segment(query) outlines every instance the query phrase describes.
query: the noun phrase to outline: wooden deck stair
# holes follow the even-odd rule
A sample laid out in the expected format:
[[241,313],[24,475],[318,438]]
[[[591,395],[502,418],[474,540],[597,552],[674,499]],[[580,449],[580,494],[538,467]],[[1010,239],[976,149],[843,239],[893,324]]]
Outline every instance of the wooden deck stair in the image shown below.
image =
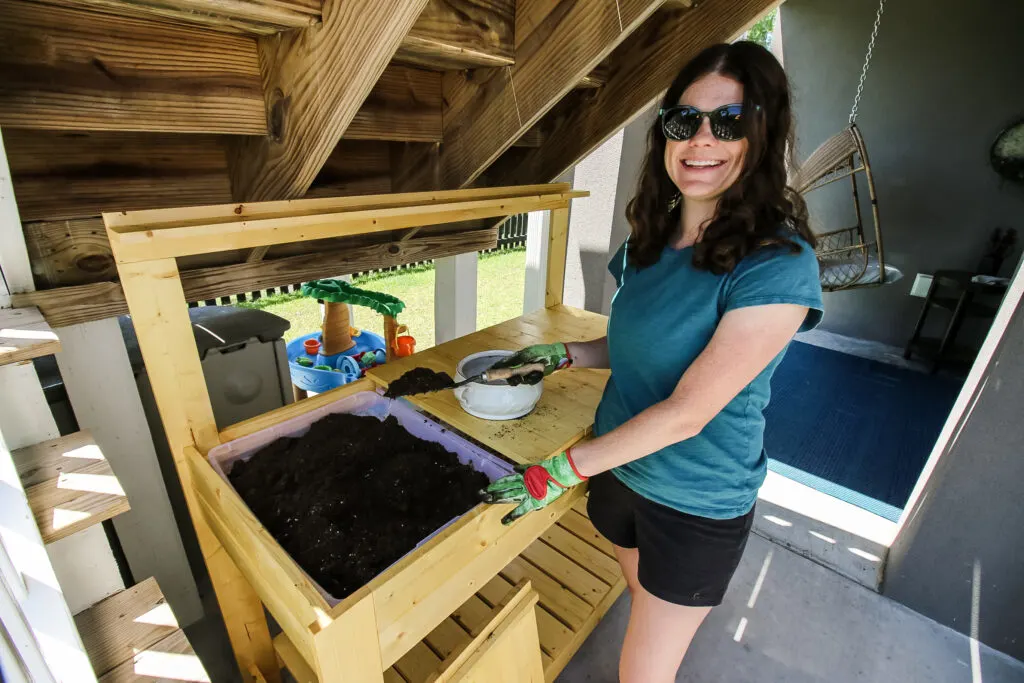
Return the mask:
[[120,484],[90,433],[86,430],[16,450],[12,455],[44,542],[51,543],[129,510],[128,500]]
[[0,365],[24,362],[34,358],[48,355],[61,351],[60,343],[56,335],[47,323],[38,308],[34,307],[0,309]]
[[109,597],[77,615],[75,621],[84,645],[97,677],[101,683],[125,683],[129,681],[144,681],[151,683],[210,680],[178,624],[155,579],[151,578]]
[[[540,597],[536,615],[546,681],[553,681],[580,647],[588,634],[626,588],[610,543],[600,536],[587,517],[585,503],[581,501],[532,545],[386,672],[384,678],[386,683],[422,683],[438,670],[443,659],[473,637],[489,620],[497,603],[522,579],[529,579]],[[274,641],[280,659],[299,683],[318,683],[316,676],[285,635],[281,634]]]

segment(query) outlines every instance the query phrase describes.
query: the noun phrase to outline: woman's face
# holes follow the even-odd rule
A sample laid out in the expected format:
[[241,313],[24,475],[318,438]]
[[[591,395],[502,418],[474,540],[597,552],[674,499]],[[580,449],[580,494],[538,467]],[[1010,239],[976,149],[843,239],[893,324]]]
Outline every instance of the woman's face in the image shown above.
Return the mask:
[[[665,166],[670,177],[685,199],[696,200],[715,200],[735,183],[741,172],[748,145],[746,138],[735,141],[723,141],[716,139],[712,133],[709,119],[704,118],[698,131],[691,139],[682,141],[667,140],[665,152]],[[692,106],[704,112],[710,112],[722,105],[743,103],[743,86],[735,80],[718,74],[708,74],[692,83],[681,95],[678,104]]]

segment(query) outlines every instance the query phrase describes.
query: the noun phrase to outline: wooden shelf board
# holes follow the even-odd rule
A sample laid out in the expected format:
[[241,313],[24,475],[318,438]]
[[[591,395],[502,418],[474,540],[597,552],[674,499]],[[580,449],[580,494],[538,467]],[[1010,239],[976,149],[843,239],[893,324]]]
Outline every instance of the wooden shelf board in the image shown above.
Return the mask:
[[37,307],[0,309],[0,365],[23,362],[31,359],[56,353],[61,350],[60,343],[56,335],[47,323]]
[[[520,463],[534,463],[566,449],[588,434],[608,376],[607,370],[574,370],[555,374],[545,379],[542,396],[534,411],[522,419],[511,421],[490,421],[473,417],[463,410],[452,391],[408,397],[409,401],[451,426],[507,458]],[[424,367],[454,375],[457,362],[473,353],[491,350],[514,350],[530,344],[593,339],[601,336],[606,332],[607,320],[604,316],[564,306],[558,306],[529,314],[372,369],[366,376],[383,387],[414,367]]]
[[50,543],[92,526],[129,510],[129,503],[120,484],[90,433],[86,430],[16,450],[12,455],[44,542]]
[[[481,589],[386,672],[384,678],[387,683],[397,682],[421,683],[437,670],[444,657],[469,642],[490,619],[496,606],[521,577],[530,578],[539,598],[536,614],[546,682],[552,683],[625,588],[625,581],[617,570],[612,574],[593,570],[576,561],[592,554],[604,558],[601,563],[607,570],[615,560],[604,546],[592,543],[597,533],[584,515],[571,511],[567,515],[574,515],[571,528],[556,522],[545,536],[544,550],[540,555],[532,553],[537,565],[526,559],[527,551]],[[275,640],[275,646],[280,660],[299,683],[317,683],[317,676],[285,635],[281,634]],[[575,599],[574,604],[584,605],[585,612],[573,617],[573,625],[567,624],[561,607],[569,594]],[[523,566],[529,566],[531,574],[524,575]],[[585,504],[578,504],[580,509],[585,510]]]
[[99,680],[103,683],[135,681],[208,681],[205,671],[181,630],[155,579],[149,578],[134,586],[109,597],[77,615],[75,621],[87,653]]

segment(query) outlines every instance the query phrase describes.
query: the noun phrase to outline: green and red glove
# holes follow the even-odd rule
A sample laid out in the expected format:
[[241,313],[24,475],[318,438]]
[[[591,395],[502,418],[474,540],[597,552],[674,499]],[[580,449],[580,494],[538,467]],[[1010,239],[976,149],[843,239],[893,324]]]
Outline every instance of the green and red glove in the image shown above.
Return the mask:
[[484,503],[518,503],[517,507],[502,518],[502,523],[507,525],[526,514],[543,508],[555,501],[568,489],[585,481],[588,478],[580,474],[572,460],[570,450],[535,465],[527,466],[516,466],[517,473],[502,478],[489,485],[480,495]]
[[571,367],[573,360],[564,342],[529,346],[500,361],[493,366],[494,369],[510,369],[532,364],[539,363],[545,366],[544,372],[533,372],[520,377],[513,377],[507,380],[510,385],[527,384],[537,384],[545,377],[557,370]]

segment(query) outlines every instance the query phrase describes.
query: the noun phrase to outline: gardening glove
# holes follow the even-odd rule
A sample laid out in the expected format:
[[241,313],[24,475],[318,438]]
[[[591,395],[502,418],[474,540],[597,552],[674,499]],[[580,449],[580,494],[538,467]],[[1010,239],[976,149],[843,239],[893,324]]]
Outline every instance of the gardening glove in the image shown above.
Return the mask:
[[570,450],[532,466],[516,466],[517,473],[502,478],[494,482],[481,492],[481,500],[486,503],[518,503],[517,507],[502,518],[502,523],[507,525],[526,514],[545,507],[555,501],[568,489],[585,481],[588,478],[580,474],[573,463]]
[[521,384],[537,385],[545,377],[557,370],[571,366],[573,361],[565,344],[561,343],[529,346],[500,361],[493,366],[494,369],[515,368],[530,364],[538,363],[544,365],[544,372],[532,372],[522,376],[513,376],[507,380],[508,384],[514,386]]

